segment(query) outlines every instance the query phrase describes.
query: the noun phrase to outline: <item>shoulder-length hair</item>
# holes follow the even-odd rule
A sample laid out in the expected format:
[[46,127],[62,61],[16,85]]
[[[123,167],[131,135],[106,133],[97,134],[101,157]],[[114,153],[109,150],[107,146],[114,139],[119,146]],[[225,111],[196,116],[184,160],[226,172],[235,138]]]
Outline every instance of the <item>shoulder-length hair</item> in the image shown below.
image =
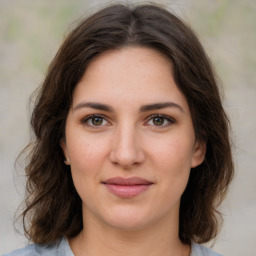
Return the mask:
[[65,122],[72,100],[72,94],[75,87],[81,78],[91,60],[106,51],[129,46],[136,46],[149,47],[157,50],[167,56],[173,65],[173,75],[178,88],[186,98],[191,112],[196,139],[207,144],[207,148],[204,162],[199,166],[191,170],[188,184],[181,198],[179,225],[179,236],[182,242],[189,244],[193,241],[200,243],[208,242],[217,235],[218,225],[221,215],[217,209],[225,194],[233,175],[233,166],[229,133],[229,122],[222,105],[221,99],[212,66],[202,46],[192,30],[177,17],[162,7],[150,4],[146,5],[128,6],[119,4],[104,8],[88,18],[84,19],[66,38],[49,67],[48,72],[39,92],[31,120],[35,138],[34,142],[30,143],[28,158],[28,163],[25,169],[27,177],[26,192],[27,190],[26,207],[22,214],[25,233],[29,239],[36,243],[43,244],[54,242],[62,236],[74,237],[83,229],[81,200],[74,187],[69,167],[64,164],[64,156],[59,143],[64,136]]

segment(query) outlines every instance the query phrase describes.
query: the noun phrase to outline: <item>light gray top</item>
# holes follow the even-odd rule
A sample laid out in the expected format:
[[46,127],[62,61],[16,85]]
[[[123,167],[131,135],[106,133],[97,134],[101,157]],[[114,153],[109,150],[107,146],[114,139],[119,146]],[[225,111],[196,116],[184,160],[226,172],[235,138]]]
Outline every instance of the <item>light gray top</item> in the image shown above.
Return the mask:
[[[51,246],[40,246],[35,244],[29,245],[27,247],[13,251],[13,252],[3,255],[1,256],[55,256],[74,256],[74,255],[72,251],[66,238],[62,238],[62,239]],[[216,253],[205,247],[196,243],[192,243],[192,248],[190,256],[220,256],[222,255]]]

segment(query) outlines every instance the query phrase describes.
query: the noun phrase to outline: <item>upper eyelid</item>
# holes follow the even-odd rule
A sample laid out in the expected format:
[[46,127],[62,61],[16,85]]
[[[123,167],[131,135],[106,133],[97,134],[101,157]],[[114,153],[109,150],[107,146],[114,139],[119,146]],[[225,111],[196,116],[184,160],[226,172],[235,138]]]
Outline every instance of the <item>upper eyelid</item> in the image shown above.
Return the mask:
[[83,123],[94,117],[98,117],[102,118],[108,122],[110,121],[108,119],[105,115],[101,114],[97,114],[99,113],[95,114],[91,114],[86,116],[82,118],[81,118],[80,122]]
[[[161,114],[155,114],[151,115],[147,118],[145,124],[143,125],[148,126],[153,126],[155,128],[165,128],[171,126],[171,125],[176,123],[176,120],[173,118],[167,115]],[[160,117],[165,119],[166,121],[167,119],[168,124],[162,125],[156,126],[158,125],[147,124],[155,117]]]
[[94,117],[99,117],[106,118],[106,116],[102,114],[96,113],[94,114],[90,114],[85,116],[83,119],[88,119]]
[[154,114],[150,115],[147,119],[149,120],[155,117],[159,117],[166,118],[164,119],[170,120],[174,122],[175,122],[175,119],[172,117],[168,115],[162,114]]
[[105,118],[108,118],[105,114],[99,113],[94,113],[90,114],[86,114],[85,117],[85,118],[89,117],[87,118],[91,117],[98,116]]

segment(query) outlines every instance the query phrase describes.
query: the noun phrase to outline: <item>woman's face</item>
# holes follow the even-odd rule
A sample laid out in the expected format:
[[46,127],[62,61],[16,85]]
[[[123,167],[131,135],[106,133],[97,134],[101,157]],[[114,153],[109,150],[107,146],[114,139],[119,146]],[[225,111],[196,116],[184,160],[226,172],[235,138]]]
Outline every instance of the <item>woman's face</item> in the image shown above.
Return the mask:
[[126,230],[135,230],[161,222],[168,221],[178,222],[178,218],[180,198],[187,184],[191,168],[198,166],[203,160],[206,146],[196,142],[190,111],[186,99],[176,86],[172,74],[172,66],[168,59],[155,50],[139,47],[128,47],[120,50],[106,52],[92,61],[74,91],[72,104],[66,122],[66,138],[61,143],[64,153],[70,164],[74,184],[82,200],[84,217],[85,222],[93,221],[98,224]]

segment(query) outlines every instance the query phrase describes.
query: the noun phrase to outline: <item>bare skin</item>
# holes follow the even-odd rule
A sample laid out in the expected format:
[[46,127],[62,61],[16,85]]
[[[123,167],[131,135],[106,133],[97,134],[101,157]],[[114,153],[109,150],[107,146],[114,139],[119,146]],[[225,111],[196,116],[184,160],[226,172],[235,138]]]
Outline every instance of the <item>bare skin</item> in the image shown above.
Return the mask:
[[[66,138],[60,144],[70,166],[75,187],[82,200],[84,228],[79,235],[69,241],[72,250],[76,256],[113,256],[117,255],[128,256],[190,256],[190,245],[184,245],[179,238],[179,208],[181,195],[186,187],[191,169],[202,163],[205,153],[205,145],[196,141],[190,112],[186,99],[177,87],[172,75],[172,65],[168,59],[155,50],[139,47],[128,47],[120,50],[107,52],[101,55],[92,61],[74,91],[73,102],[68,115],[66,125]],[[127,185],[114,184],[107,182],[116,177],[124,179],[133,178],[146,180],[147,184],[136,184],[132,188]]]

